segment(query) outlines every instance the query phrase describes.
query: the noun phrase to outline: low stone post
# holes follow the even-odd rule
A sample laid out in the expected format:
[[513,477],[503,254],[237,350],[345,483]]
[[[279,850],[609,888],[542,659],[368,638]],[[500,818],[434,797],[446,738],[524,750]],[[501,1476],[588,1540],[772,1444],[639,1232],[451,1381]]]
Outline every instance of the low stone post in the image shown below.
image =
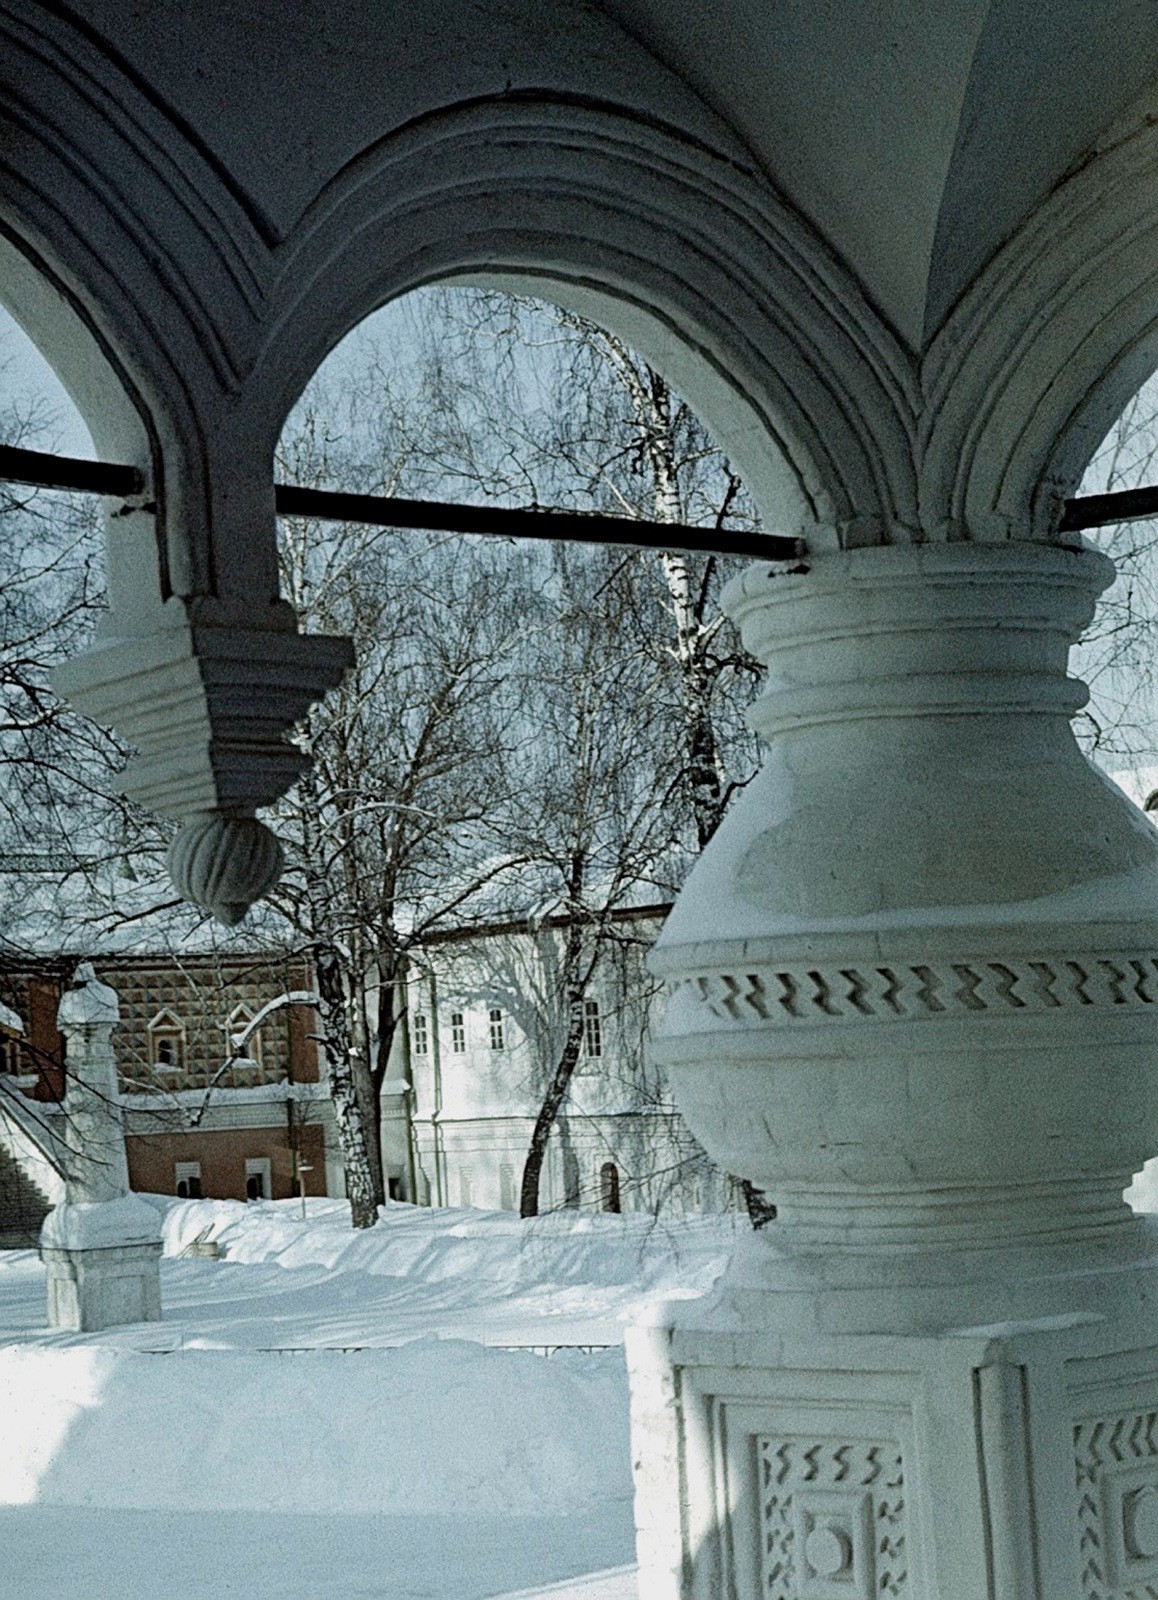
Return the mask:
[[59,1005],[57,1023],[66,1040],[68,1086],[65,1104],[69,1158],[65,1201],[48,1214],[41,1232],[41,1253],[48,1270],[48,1309],[50,1326],[77,1331],[94,1331],[112,1325],[161,1319],[159,1264],[161,1244],[158,1216],[153,1207],[130,1192],[115,1058],[110,1038],[120,1016],[115,991],[97,980],[90,964],[82,963]]

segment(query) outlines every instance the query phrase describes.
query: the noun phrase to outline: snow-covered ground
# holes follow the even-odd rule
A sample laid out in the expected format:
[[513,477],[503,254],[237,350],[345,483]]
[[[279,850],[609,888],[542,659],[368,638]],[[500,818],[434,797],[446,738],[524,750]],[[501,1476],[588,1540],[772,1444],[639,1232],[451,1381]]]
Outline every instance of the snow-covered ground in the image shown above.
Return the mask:
[[[635,1600],[627,1389],[620,1344],[624,1322],[655,1303],[708,1292],[747,1225],[720,1218],[661,1224],[638,1218],[550,1217],[525,1225],[507,1214],[389,1207],[375,1230],[353,1234],[344,1203],[314,1200],[304,1222],[297,1203],[157,1202],[167,1243],[162,1275],[165,1321],[89,1335],[52,1334],[44,1328],[45,1276],[35,1252],[0,1252],[0,1600],[243,1600],[516,1600]],[[1129,1195],[1139,1209],[1158,1210],[1158,1163],[1152,1163]],[[215,1239],[221,1260],[184,1253]]]
[[[163,1322],[80,1336],[44,1330],[44,1272],[34,1252],[0,1252],[0,1600],[48,1600],[80,1590],[88,1600],[223,1600],[255,1593],[292,1600],[479,1599],[517,1594],[561,1600],[625,1600],[634,1593],[626,1382],[620,1345],[624,1321],[655,1302],[707,1292],[723,1268],[735,1236],[727,1218],[658,1224],[643,1218],[549,1217],[527,1225],[506,1214],[390,1207],[376,1230],[353,1234],[344,1203],[314,1201],[304,1222],[297,1203],[156,1202],[164,1211]],[[184,1254],[193,1241],[218,1241],[221,1260]]]

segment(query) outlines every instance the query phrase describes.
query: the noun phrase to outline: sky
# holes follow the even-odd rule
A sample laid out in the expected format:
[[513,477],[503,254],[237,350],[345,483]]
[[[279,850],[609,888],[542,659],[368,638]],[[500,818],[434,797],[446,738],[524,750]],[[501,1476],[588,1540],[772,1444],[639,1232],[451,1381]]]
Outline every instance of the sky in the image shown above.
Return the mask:
[[68,455],[93,459],[95,452],[90,435],[78,410],[51,367],[33,343],[4,308],[0,306],[0,415],[13,403],[22,411],[35,401],[40,403],[49,424],[37,447]]
[[[1153,525],[1134,525],[1134,529],[1100,531],[1093,538],[1120,562],[1120,577],[1099,612],[1112,628],[1124,603],[1149,620],[1148,637],[1139,636],[1141,662],[1106,666],[1107,649],[1095,639],[1082,643],[1070,667],[1092,683],[1092,711],[1101,724],[1129,724],[1133,730],[1123,737],[1132,754],[1118,758],[1108,752],[1099,757],[1110,770],[1140,766],[1158,771],[1158,700],[1158,675],[1147,669],[1158,606],[1158,542]],[[81,415],[47,361],[15,321],[0,306],[0,416],[12,405],[23,414],[34,407],[46,424],[36,447],[68,455],[95,459],[95,449]],[[1149,380],[1091,461],[1080,491],[1086,494],[1158,480],[1158,379]],[[410,321],[415,296],[382,309],[352,332],[327,358],[320,375],[340,386],[344,369],[355,369],[373,346],[396,351],[403,369],[415,337]],[[1114,449],[1115,437],[1126,439],[1126,448]]]

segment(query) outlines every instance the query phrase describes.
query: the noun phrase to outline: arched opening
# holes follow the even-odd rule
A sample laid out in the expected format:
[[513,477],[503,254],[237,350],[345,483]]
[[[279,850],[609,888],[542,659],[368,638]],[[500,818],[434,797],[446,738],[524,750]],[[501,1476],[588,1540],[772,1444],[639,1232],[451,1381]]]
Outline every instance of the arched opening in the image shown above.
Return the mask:
[[[340,952],[339,930],[358,925],[357,946],[373,965],[375,1051],[336,1035],[325,1044],[332,1062],[360,1052],[371,1087],[394,1029],[401,962],[420,953],[445,994],[470,984],[469,1006],[408,1022],[415,1054],[461,1054],[467,1047],[466,1010],[474,1011],[488,1118],[499,1122],[489,1171],[446,1173],[450,1193],[511,1194],[500,1156],[526,1139],[519,1205],[538,1209],[541,1173],[578,1071],[591,1094],[656,1124],[656,1164],[668,1130],[653,1083],[609,1046],[599,976],[625,944],[643,949],[654,936],[688,866],[758,762],[745,718],[756,670],[717,607],[721,583],[743,566],[710,550],[687,550],[687,528],[759,530],[760,519],[746,483],[679,389],[618,331],[550,301],[458,281],[392,301],[336,347],[289,415],[278,449],[276,479],[313,488],[526,509],[551,507],[679,526],[672,550],[526,541],[281,518],[282,590],[307,629],[352,635],[357,663],[342,689],[310,715],[307,736],[315,773],[276,813],[304,917],[320,917],[313,936]],[[434,1115],[445,1132],[448,1107],[418,1103],[413,1114],[421,1146]],[[439,955],[483,923],[468,965]],[[563,1204],[578,1204],[578,1185],[564,1166]],[[531,905],[542,932],[519,926],[518,907]],[[621,1002],[643,1013],[649,1000],[642,992]]]
[[[47,906],[52,905],[61,944],[75,943],[86,897],[112,915],[133,896],[131,857],[148,845],[162,851],[166,839],[124,801],[121,776],[130,754],[120,732],[76,712],[57,689],[57,673],[70,671],[109,629],[109,601],[118,581],[138,591],[137,626],[147,626],[151,606],[160,604],[159,565],[153,515],[126,511],[123,496],[111,506],[93,495],[30,487],[5,479],[0,482],[0,749],[5,821],[0,879],[0,916],[13,943],[40,950]],[[0,234],[0,445],[39,454],[151,466],[150,434],[123,372],[75,302],[45,268]],[[156,881],[159,861],[144,876]]]
[[23,332],[53,375],[47,386],[42,370],[35,373],[39,389],[54,387],[74,405],[76,415],[66,421],[57,450],[67,453],[132,464],[149,471],[152,455],[149,426],[126,373],[79,304],[51,274],[45,264],[35,261],[0,231],[0,305]]
[[599,1177],[600,1191],[600,1209],[606,1213],[618,1214],[622,1211],[619,1170],[614,1162],[606,1162],[601,1165]]
[[[1143,808],[1150,812],[1158,786],[1158,561],[1158,519],[1139,519],[1088,529],[1084,536],[1116,562],[1116,580],[1101,598],[1094,620],[1073,656],[1073,671],[1091,687],[1090,703],[1079,716],[1076,727],[1086,752]],[[1158,376],[1148,379],[1131,398],[1092,457],[1081,484],[1080,495],[1116,494],[1158,483]]]

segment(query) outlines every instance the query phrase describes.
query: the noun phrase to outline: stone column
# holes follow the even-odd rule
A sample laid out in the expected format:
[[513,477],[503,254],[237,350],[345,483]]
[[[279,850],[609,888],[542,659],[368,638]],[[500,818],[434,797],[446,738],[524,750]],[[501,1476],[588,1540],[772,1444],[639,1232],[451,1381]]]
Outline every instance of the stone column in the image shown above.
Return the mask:
[[673,988],[658,1048],[687,1121],[719,1165],[758,1184],[779,1207],[778,1220],[747,1240],[710,1303],[693,1303],[630,1335],[642,1600],[1129,1600],[1158,1591],[1158,1255],[1153,1220],[1133,1216],[1120,1197],[1132,1174],[1158,1147],[1158,832],[1079,752],[1069,723],[1086,690],[1066,675],[1067,656],[1113,571],[1097,553],[1024,543],[871,548],[811,560],[807,572],[755,567],[730,587],[725,603],[770,676],[752,719],[769,746],[766,764],[694,869],[652,957]]
[[41,1233],[41,1253],[48,1270],[49,1325],[77,1331],[92,1331],[116,1324],[161,1320],[159,1265],[162,1244],[156,1209],[130,1192],[118,1080],[111,1036],[120,1016],[116,993],[96,979],[91,964],[83,963],[59,1005],[57,1023],[66,1040],[67,1093],[65,1105],[69,1159],[65,1201],[48,1214]]

